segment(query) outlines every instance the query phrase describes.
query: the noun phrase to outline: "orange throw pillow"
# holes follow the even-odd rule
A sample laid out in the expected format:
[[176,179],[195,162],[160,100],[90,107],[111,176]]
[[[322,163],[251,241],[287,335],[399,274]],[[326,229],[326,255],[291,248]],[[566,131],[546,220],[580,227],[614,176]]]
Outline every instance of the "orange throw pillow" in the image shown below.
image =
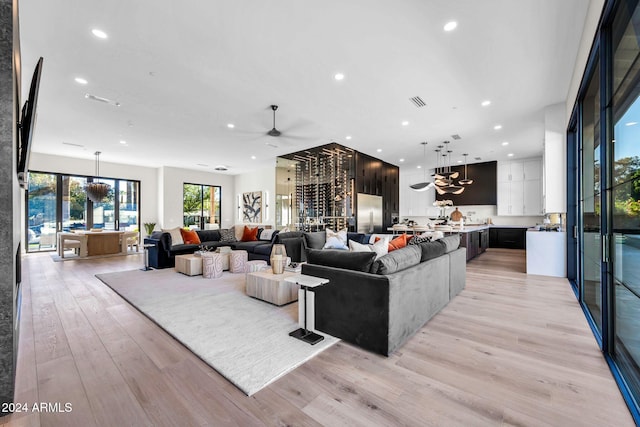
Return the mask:
[[195,230],[190,230],[182,229],[181,227],[180,232],[181,234],[185,245],[186,244],[201,244],[201,242],[197,233]]
[[408,242],[413,236],[408,236],[405,232],[405,234],[400,235],[394,239],[389,242],[388,247],[388,252],[390,252],[394,250],[400,249],[407,246]]
[[245,242],[252,241],[256,241],[258,240],[257,235],[258,231],[258,227],[251,228],[246,226],[244,226],[243,234],[241,240],[241,241]]

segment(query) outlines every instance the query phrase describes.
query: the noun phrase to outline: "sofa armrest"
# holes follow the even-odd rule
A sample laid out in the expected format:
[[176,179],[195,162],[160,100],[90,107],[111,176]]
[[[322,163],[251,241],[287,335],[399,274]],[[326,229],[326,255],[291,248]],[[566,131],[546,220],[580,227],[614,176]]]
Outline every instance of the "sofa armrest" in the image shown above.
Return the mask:
[[303,264],[302,273],[313,276],[329,279],[329,283],[314,289],[315,295],[315,329],[340,338],[366,349],[384,355],[388,355],[389,299],[389,282],[386,276],[310,264]]

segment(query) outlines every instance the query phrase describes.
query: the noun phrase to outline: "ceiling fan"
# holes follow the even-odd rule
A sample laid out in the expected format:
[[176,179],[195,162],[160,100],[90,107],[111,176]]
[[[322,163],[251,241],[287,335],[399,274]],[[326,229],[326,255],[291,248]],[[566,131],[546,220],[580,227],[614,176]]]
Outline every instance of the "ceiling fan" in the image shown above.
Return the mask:
[[268,130],[267,135],[275,137],[281,136],[281,132],[276,128],[275,119],[276,112],[278,108],[278,105],[272,105],[270,106],[273,112],[273,127],[269,132]]

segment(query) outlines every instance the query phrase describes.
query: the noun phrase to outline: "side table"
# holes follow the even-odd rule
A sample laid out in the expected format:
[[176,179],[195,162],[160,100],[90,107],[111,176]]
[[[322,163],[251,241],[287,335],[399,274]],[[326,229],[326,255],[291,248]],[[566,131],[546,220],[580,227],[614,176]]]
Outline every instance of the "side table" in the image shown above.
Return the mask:
[[304,298],[304,327],[296,330],[289,333],[290,336],[299,339],[312,345],[316,344],[324,339],[324,336],[318,334],[307,329],[307,290],[329,283],[328,279],[305,275],[295,275],[297,276],[288,277],[284,279],[287,282],[299,285],[302,290],[303,288]]
[[145,264],[144,268],[140,269],[143,271],[148,271],[153,269],[149,266],[149,248],[153,247],[156,245],[154,244],[150,244],[146,243],[142,245],[144,249],[144,258]]

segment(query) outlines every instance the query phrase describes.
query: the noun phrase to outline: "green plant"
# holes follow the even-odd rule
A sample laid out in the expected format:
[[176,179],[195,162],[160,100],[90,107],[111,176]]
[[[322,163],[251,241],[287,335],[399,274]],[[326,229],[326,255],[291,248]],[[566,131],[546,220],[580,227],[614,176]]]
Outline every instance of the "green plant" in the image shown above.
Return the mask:
[[145,230],[147,234],[147,235],[151,235],[155,228],[156,224],[157,223],[144,223]]

